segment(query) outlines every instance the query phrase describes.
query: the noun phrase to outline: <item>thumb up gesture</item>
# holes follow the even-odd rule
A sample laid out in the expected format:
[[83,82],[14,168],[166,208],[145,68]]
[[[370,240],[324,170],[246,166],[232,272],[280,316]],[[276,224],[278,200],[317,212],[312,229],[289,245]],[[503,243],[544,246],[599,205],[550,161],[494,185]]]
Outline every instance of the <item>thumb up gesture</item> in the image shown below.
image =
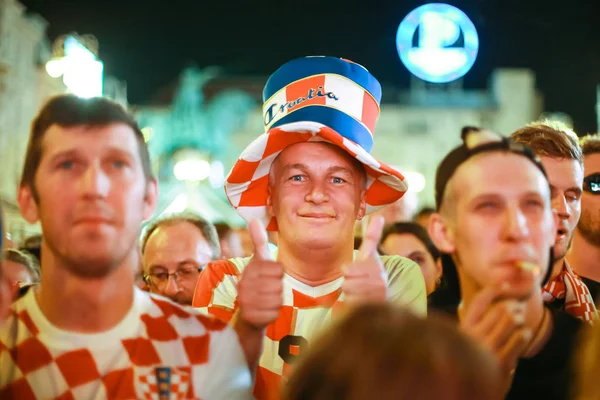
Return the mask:
[[377,252],[377,248],[380,240],[384,224],[384,219],[379,216],[374,216],[370,221],[357,255],[355,261],[344,269],[344,281],[342,288],[347,303],[383,303],[387,301],[387,275]]
[[263,329],[278,318],[283,302],[283,280],[284,270],[282,264],[273,260],[268,245],[267,233],[263,224],[259,220],[255,219],[249,222],[249,232],[255,249],[254,254],[250,262],[244,269],[238,285],[238,299],[240,318],[248,325],[258,330]]

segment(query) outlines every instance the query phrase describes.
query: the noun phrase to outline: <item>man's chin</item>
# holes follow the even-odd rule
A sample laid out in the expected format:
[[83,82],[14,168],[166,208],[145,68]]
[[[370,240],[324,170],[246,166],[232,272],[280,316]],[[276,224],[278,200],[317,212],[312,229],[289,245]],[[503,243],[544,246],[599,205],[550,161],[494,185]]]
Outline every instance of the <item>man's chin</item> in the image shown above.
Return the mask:
[[116,269],[118,265],[110,260],[103,259],[99,260],[88,259],[90,260],[73,262],[68,264],[67,268],[71,274],[83,279],[101,279],[106,277],[112,273]]
[[115,252],[102,249],[87,249],[87,251],[82,249],[81,251],[71,252],[64,257],[65,263],[65,267],[72,274],[80,278],[87,279],[98,279],[106,277],[116,270],[124,259],[116,256]]
[[554,262],[564,259],[567,254],[568,250],[568,244],[564,243],[565,244],[561,243],[554,246]]
[[318,233],[313,232],[313,234],[306,234],[299,237],[295,240],[296,245],[297,244],[305,247],[309,246],[313,249],[325,248],[329,248],[333,246],[337,243],[339,243],[339,234],[336,235],[334,234],[329,235],[324,233],[316,234]]

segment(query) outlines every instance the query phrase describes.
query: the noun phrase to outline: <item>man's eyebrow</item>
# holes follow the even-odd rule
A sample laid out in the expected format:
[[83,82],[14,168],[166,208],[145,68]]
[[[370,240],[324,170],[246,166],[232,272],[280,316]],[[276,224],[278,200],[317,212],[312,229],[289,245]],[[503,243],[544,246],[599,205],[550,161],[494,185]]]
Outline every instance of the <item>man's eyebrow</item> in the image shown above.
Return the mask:
[[301,163],[296,163],[292,164],[288,164],[284,165],[284,171],[286,171],[292,169],[296,169],[307,170],[308,168],[309,167],[305,164]]
[[72,157],[77,155],[78,153],[76,149],[69,149],[65,150],[59,151],[50,156],[49,161],[52,163],[56,162],[56,160],[63,158]]
[[182,266],[191,264],[192,265],[196,267],[200,267],[201,265],[193,259],[186,259],[177,263],[178,268]]
[[328,168],[328,173],[340,172],[344,172],[349,174],[353,174],[354,170],[350,168],[346,167],[338,166],[333,166]]
[[582,194],[582,189],[579,187],[570,187],[572,188],[568,188],[565,192],[572,192],[576,195],[578,196]]
[[157,270],[161,270],[166,271],[167,269],[163,266],[159,264],[153,264],[149,266],[148,269],[149,272],[154,272]]

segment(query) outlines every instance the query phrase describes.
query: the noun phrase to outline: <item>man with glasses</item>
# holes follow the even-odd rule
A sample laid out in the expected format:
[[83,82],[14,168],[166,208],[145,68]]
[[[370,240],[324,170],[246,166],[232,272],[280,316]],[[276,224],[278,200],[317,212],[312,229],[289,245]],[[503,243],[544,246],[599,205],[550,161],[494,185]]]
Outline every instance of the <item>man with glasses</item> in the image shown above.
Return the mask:
[[581,144],[584,160],[584,170],[583,191],[581,202],[581,218],[574,233],[572,249],[569,254],[568,259],[574,270],[581,275],[582,279],[589,289],[594,299],[597,300],[600,292],[600,135],[589,135],[581,139]]
[[166,217],[155,221],[147,228],[142,243],[142,256],[145,280],[150,292],[162,295],[180,304],[191,305],[197,280],[204,265],[211,261],[217,260],[220,256],[220,249],[216,229],[212,224],[198,215],[187,212]]

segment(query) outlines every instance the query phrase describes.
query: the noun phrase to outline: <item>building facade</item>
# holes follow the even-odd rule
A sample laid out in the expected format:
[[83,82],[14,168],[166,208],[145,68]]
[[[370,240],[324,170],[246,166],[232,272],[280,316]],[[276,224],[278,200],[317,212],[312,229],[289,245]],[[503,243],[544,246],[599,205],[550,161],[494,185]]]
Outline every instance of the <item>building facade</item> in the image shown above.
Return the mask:
[[[542,98],[535,88],[535,77],[532,71],[523,69],[499,69],[492,74],[489,87],[483,90],[464,90],[457,81],[449,85],[429,84],[415,79],[410,90],[397,90],[393,86],[383,84],[383,96],[380,116],[376,129],[376,138],[373,153],[378,159],[421,179],[411,187],[423,186],[418,192],[404,196],[413,211],[422,206],[433,205],[435,172],[438,164],[448,151],[459,144],[461,128],[467,125],[480,126],[507,135],[523,125],[539,118],[543,108]],[[164,156],[179,148],[187,146],[201,152],[211,152],[215,141],[227,143],[216,155],[226,175],[245,147],[263,131],[262,92],[267,77],[236,77],[211,75],[200,84],[190,88],[188,100],[177,96],[182,93],[181,82],[158,92],[157,101],[150,105],[137,105],[132,107],[140,124],[152,134],[148,142],[154,162],[165,166]],[[162,208],[170,209],[178,204],[182,191],[199,191],[214,190],[219,197],[224,198],[223,186],[199,186],[194,189],[174,187],[161,193]],[[174,123],[182,113],[177,111],[178,106],[196,118],[188,130]],[[161,189],[169,188],[173,173],[170,167],[159,173]],[[224,94],[233,91],[241,91],[247,94],[243,106]],[[208,215],[211,220],[220,216]]]
[[65,92],[66,88],[60,80],[51,78],[45,71],[45,64],[50,58],[52,54],[50,43],[46,35],[47,23],[41,16],[27,14],[24,6],[16,0],[0,0],[0,157],[2,168],[0,168],[0,199],[6,211],[7,217],[7,230],[13,234],[17,240],[27,235],[38,231],[37,226],[30,226],[21,218],[16,205],[16,191],[19,180],[31,122],[42,104],[51,96]]

